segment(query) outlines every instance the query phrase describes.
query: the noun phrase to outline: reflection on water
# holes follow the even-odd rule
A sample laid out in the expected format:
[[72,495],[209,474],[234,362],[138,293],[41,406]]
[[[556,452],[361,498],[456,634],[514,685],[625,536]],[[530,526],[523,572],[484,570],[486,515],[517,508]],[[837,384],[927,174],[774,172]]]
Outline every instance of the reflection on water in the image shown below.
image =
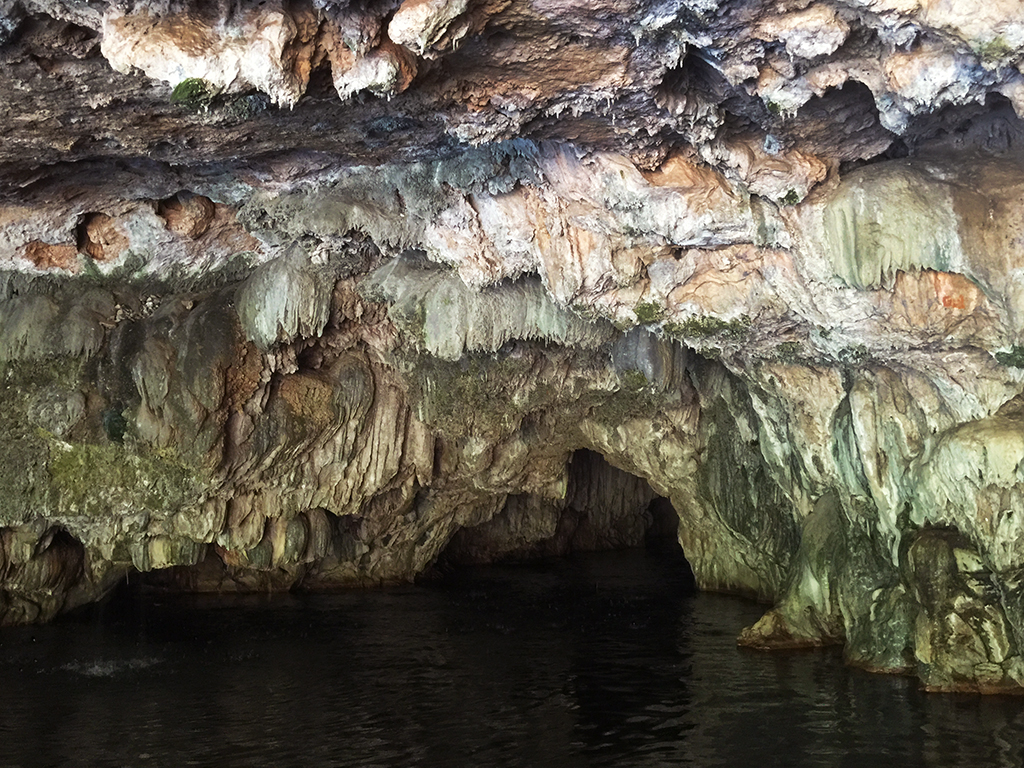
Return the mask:
[[1014,766],[1024,765],[1024,703],[1015,699],[921,694],[911,680],[847,670],[833,651],[770,655],[737,650],[734,638],[762,609],[722,595],[688,595],[679,565],[641,552],[590,555],[543,566],[493,567],[463,571],[444,585],[326,595],[255,598],[154,598],[119,615],[0,632],[0,679],[5,696],[0,721],[0,766],[445,766],[803,766]]

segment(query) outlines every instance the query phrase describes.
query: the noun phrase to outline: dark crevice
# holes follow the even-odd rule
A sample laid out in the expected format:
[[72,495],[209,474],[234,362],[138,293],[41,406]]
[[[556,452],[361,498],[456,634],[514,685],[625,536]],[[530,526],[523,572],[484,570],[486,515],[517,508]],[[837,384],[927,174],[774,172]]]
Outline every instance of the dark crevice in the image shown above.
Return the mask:
[[[861,157],[836,155],[841,160],[840,171],[841,176],[859,167],[885,161],[925,155],[971,152],[999,156],[1020,150],[1024,145],[1024,121],[1018,117],[1009,100],[1000,94],[990,93],[983,104],[947,105],[934,113],[911,118],[902,137],[890,133],[888,146],[874,154],[862,153]],[[846,136],[838,134],[837,138],[845,140]]]
[[[829,90],[821,96],[813,97],[799,109],[795,117],[784,122],[779,129],[780,137],[805,151],[836,158],[841,163],[877,158],[891,146],[895,136],[881,125],[873,95],[867,86],[851,79],[841,87]],[[836,124],[843,125],[842,130],[836,130]]]
[[989,93],[984,104],[970,104],[958,106],[947,106],[932,114],[918,116],[911,120],[904,138],[910,154],[920,154],[931,151],[980,151],[991,154],[1001,155],[1020,148],[1024,143],[1024,122],[1016,114],[1009,100],[1000,94]]

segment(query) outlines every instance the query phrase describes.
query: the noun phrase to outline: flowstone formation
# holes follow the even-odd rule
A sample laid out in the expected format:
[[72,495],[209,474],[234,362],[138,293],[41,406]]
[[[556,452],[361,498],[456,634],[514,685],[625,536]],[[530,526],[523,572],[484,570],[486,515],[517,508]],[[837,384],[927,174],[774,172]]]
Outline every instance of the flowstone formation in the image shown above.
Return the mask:
[[0,624],[40,621],[100,598],[134,572],[170,588],[200,591],[313,589],[411,580],[439,561],[481,562],[632,545],[672,524],[700,588],[753,595],[772,607],[739,641],[761,649],[842,643],[848,661],[878,671],[915,673],[930,690],[1024,691],[1024,121],[1024,25],[1017,2],[953,3],[936,0],[606,0],[395,0],[256,2],[0,0],[0,10],[0,554]]

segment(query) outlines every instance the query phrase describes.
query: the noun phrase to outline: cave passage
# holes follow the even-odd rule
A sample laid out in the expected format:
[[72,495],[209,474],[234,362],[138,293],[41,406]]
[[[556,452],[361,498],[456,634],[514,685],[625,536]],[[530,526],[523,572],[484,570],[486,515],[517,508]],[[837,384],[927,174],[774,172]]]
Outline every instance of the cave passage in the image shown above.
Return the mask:
[[501,511],[487,522],[458,531],[438,558],[438,566],[443,571],[458,566],[524,562],[569,557],[577,553],[644,548],[652,555],[677,564],[692,592],[696,589],[691,567],[686,559],[678,540],[679,518],[670,500],[657,494],[644,479],[612,466],[599,453],[586,449],[574,451],[568,466],[567,488],[564,498],[552,499],[533,494],[510,495]]

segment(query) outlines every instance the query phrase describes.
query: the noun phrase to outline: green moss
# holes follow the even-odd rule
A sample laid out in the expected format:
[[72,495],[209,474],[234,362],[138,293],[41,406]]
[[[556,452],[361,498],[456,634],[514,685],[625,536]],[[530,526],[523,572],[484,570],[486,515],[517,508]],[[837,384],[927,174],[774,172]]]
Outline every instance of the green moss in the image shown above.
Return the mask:
[[656,399],[645,376],[639,370],[629,370],[622,374],[623,386],[616,392],[607,395],[601,394],[588,404],[585,400],[581,403],[589,410],[593,418],[615,428],[629,420],[643,416],[648,417],[658,410]]
[[83,358],[61,356],[28,361],[14,360],[0,363],[0,376],[2,400],[0,404],[0,414],[8,415],[16,407],[15,402],[27,402],[31,392],[50,385],[71,391],[80,388],[84,380],[93,376],[95,366]]
[[186,78],[173,89],[170,99],[171,103],[194,109],[203,107],[208,105],[216,94],[215,90],[211,84],[200,78]]
[[627,389],[634,391],[638,391],[647,387],[649,382],[646,376],[641,371],[634,369],[624,371],[621,377]]
[[599,383],[596,389],[579,388],[579,383],[568,390],[550,382],[553,371],[538,370],[536,361],[528,356],[521,358],[498,358],[482,355],[475,355],[453,363],[423,356],[411,358],[416,383],[415,398],[420,417],[434,428],[456,440],[463,436],[506,434],[520,427],[531,414],[545,413],[544,421],[553,420],[560,426],[552,428],[556,434],[568,433],[588,416],[616,427],[626,420],[658,412],[661,397],[641,371],[634,369],[622,372],[617,390],[610,391]]
[[388,309],[388,315],[396,325],[406,333],[412,335],[414,344],[423,350],[428,349],[428,343],[426,327],[427,323],[426,302],[412,302],[406,305],[392,304]]
[[82,279],[91,283],[102,283],[105,277],[99,268],[96,262],[91,258],[86,257],[79,260],[82,268]]
[[595,307],[580,303],[570,305],[570,310],[579,317],[590,322],[596,322],[603,319],[601,315]]
[[795,189],[790,189],[780,201],[783,205],[790,206],[797,205],[800,201],[800,197],[798,193]]
[[793,341],[787,341],[779,344],[775,349],[775,354],[777,358],[783,361],[791,361],[797,358],[802,348],[801,342]]
[[781,584],[800,542],[800,530],[794,519],[788,496],[774,479],[771,469],[761,453],[757,442],[737,438],[742,432],[740,423],[758,425],[758,418],[752,407],[750,397],[740,381],[731,379],[732,397],[715,397],[702,408],[701,422],[714,426],[707,430],[707,444],[692,481],[695,494],[707,504],[714,520],[734,536],[728,561],[721,562],[727,570],[718,575],[721,585],[734,589],[753,592],[761,598],[767,597],[765,586]]
[[224,113],[228,116],[240,121],[248,120],[265,111],[269,106],[270,102],[268,97],[263,94],[253,93],[236,96],[226,101],[224,105]]
[[53,441],[50,446],[49,474],[52,506],[60,514],[102,518],[118,508],[141,509],[156,512],[173,511],[185,505],[196,494],[195,481],[192,471],[161,455],[139,456],[129,453],[119,446],[105,446],[60,443]]
[[537,389],[529,380],[527,366],[520,361],[505,358],[497,359],[481,355],[475,355],[456,362],[447,362],[435,358],[421,357],[416,360],[416,373],[420,383],[418,399],[422,418],[450,436],[463,434],[504,432],[515,427],[525,413],[537,407]]
[[76,279],[97,286],[110,287],[124,285],[143,277],[150,260],[144,255],[130,249],[125,255],[106,272],[102,271],[96,261],[87,256],[81,255],[79,260],[82,270],[81,275]]
[[20,524],[40,515],[39,468],[45,467],[47,456],[46,446],[43,437],[25,423],[0,419],[0,488],[4,489],[0,495],[0,527]]
[[995,352],[994,356],[998,363],[1007,367],[1024,368],[1024,346],[1018,345],[1014,345],[1007,351],[999,351]]
[[729,339],[739,339],[745,336],[751,326],[751,319],[746,316],[727,321],[712,315],[696,316],[682,322],[665,323],[664,328],[669,335],[681,338],[702,338],[719,335]]
[[856,346],[842,349],[838,354],[838,358],[841,363],[854,366],[859,365],[868,357],[868,351],[865,345],[859,344]]
[[201,472],[185,467],[179,457],[170,453],[133,454],[120,444],[129,426],[119,407],[89,416],[88,410],[68,423],[69,429],[61,439],[47,429],[48,419],[40,417],[39,408],[48,401],[40,398],[49,392],[67,398],[77,395],[97,400],[95,364],[79,358],[53,358],[28,362],[9,362],[0,366],[0,489],[0,526],[17,524],[33,518],[84,517],[110,520],[110,516],[129,511],[160,513],[178,510],[193,503],[206,479]]
[[657,322],[664,316],[665,309],[659,304],[652,302],[640,302],[634,308],[637,319],[640,324],[649,324]]
[[991,62],[1000,61],[1014,55],[1015,50],[1003,37],[997,36],[989,40],[981,41],[974,41],[971,46],[972,49],[981,61]]

